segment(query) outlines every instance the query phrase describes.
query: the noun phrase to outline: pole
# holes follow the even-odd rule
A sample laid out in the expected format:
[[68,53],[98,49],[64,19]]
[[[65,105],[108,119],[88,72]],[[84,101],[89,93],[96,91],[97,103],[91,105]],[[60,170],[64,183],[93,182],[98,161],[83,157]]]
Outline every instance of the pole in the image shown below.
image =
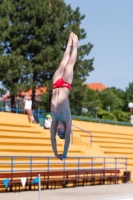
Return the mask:
[[73,131],[71,131],[72,139],[72,144],[74,144],[74,136]]
[[39,183],[38,181],[39,191],[39,200],[41,200],[41,185],[40,174],[38,175]]

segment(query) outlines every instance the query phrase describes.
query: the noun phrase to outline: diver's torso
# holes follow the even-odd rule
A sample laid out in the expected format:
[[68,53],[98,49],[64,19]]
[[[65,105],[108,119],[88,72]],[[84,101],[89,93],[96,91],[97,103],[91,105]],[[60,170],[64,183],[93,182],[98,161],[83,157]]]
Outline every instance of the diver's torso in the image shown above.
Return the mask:
[[71,113],[70,109],[68,96],[69,94],[69,90],[66,88],[55,88],[57,89],[53,89],[52,95],[51,106],[52,117],[54,121],[56,121],[60,120],[64,122],[65,124],[67,119],[70,119],[71,115]]

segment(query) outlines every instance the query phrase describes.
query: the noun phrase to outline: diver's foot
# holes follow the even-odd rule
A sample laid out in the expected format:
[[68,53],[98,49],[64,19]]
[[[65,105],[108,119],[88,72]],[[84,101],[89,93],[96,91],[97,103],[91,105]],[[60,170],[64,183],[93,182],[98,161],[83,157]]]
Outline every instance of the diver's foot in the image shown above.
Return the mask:
[[69,46],[72,46],[73,40],[73,32],[71,32],[69,36],[68,43]]
[[77,35],[73,33],[73,46],[78,47],[78,36]]

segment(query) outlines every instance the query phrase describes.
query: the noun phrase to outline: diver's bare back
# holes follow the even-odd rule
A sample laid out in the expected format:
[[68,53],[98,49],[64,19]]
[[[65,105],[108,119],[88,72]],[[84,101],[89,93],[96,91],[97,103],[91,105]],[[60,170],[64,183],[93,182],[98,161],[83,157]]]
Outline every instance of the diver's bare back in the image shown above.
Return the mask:
[[58,88],[54,89],[52,94],[51,109],[53,119],[56,123],[59,120],[63,121],[65,124],[67,119],[70,119],[71,113],[69,103],[68,94],[69,96],[69,91],[68,89],[64,87],[65,88]]

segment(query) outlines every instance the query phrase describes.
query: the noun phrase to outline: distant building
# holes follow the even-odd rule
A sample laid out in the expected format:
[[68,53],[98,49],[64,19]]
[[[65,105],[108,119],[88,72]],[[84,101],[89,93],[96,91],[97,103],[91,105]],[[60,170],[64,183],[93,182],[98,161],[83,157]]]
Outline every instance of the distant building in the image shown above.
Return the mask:
[[102,91],[108,88],[103,84],[101,83],[90,83],[86,85],[88,86],[88,87],[93,90]]

